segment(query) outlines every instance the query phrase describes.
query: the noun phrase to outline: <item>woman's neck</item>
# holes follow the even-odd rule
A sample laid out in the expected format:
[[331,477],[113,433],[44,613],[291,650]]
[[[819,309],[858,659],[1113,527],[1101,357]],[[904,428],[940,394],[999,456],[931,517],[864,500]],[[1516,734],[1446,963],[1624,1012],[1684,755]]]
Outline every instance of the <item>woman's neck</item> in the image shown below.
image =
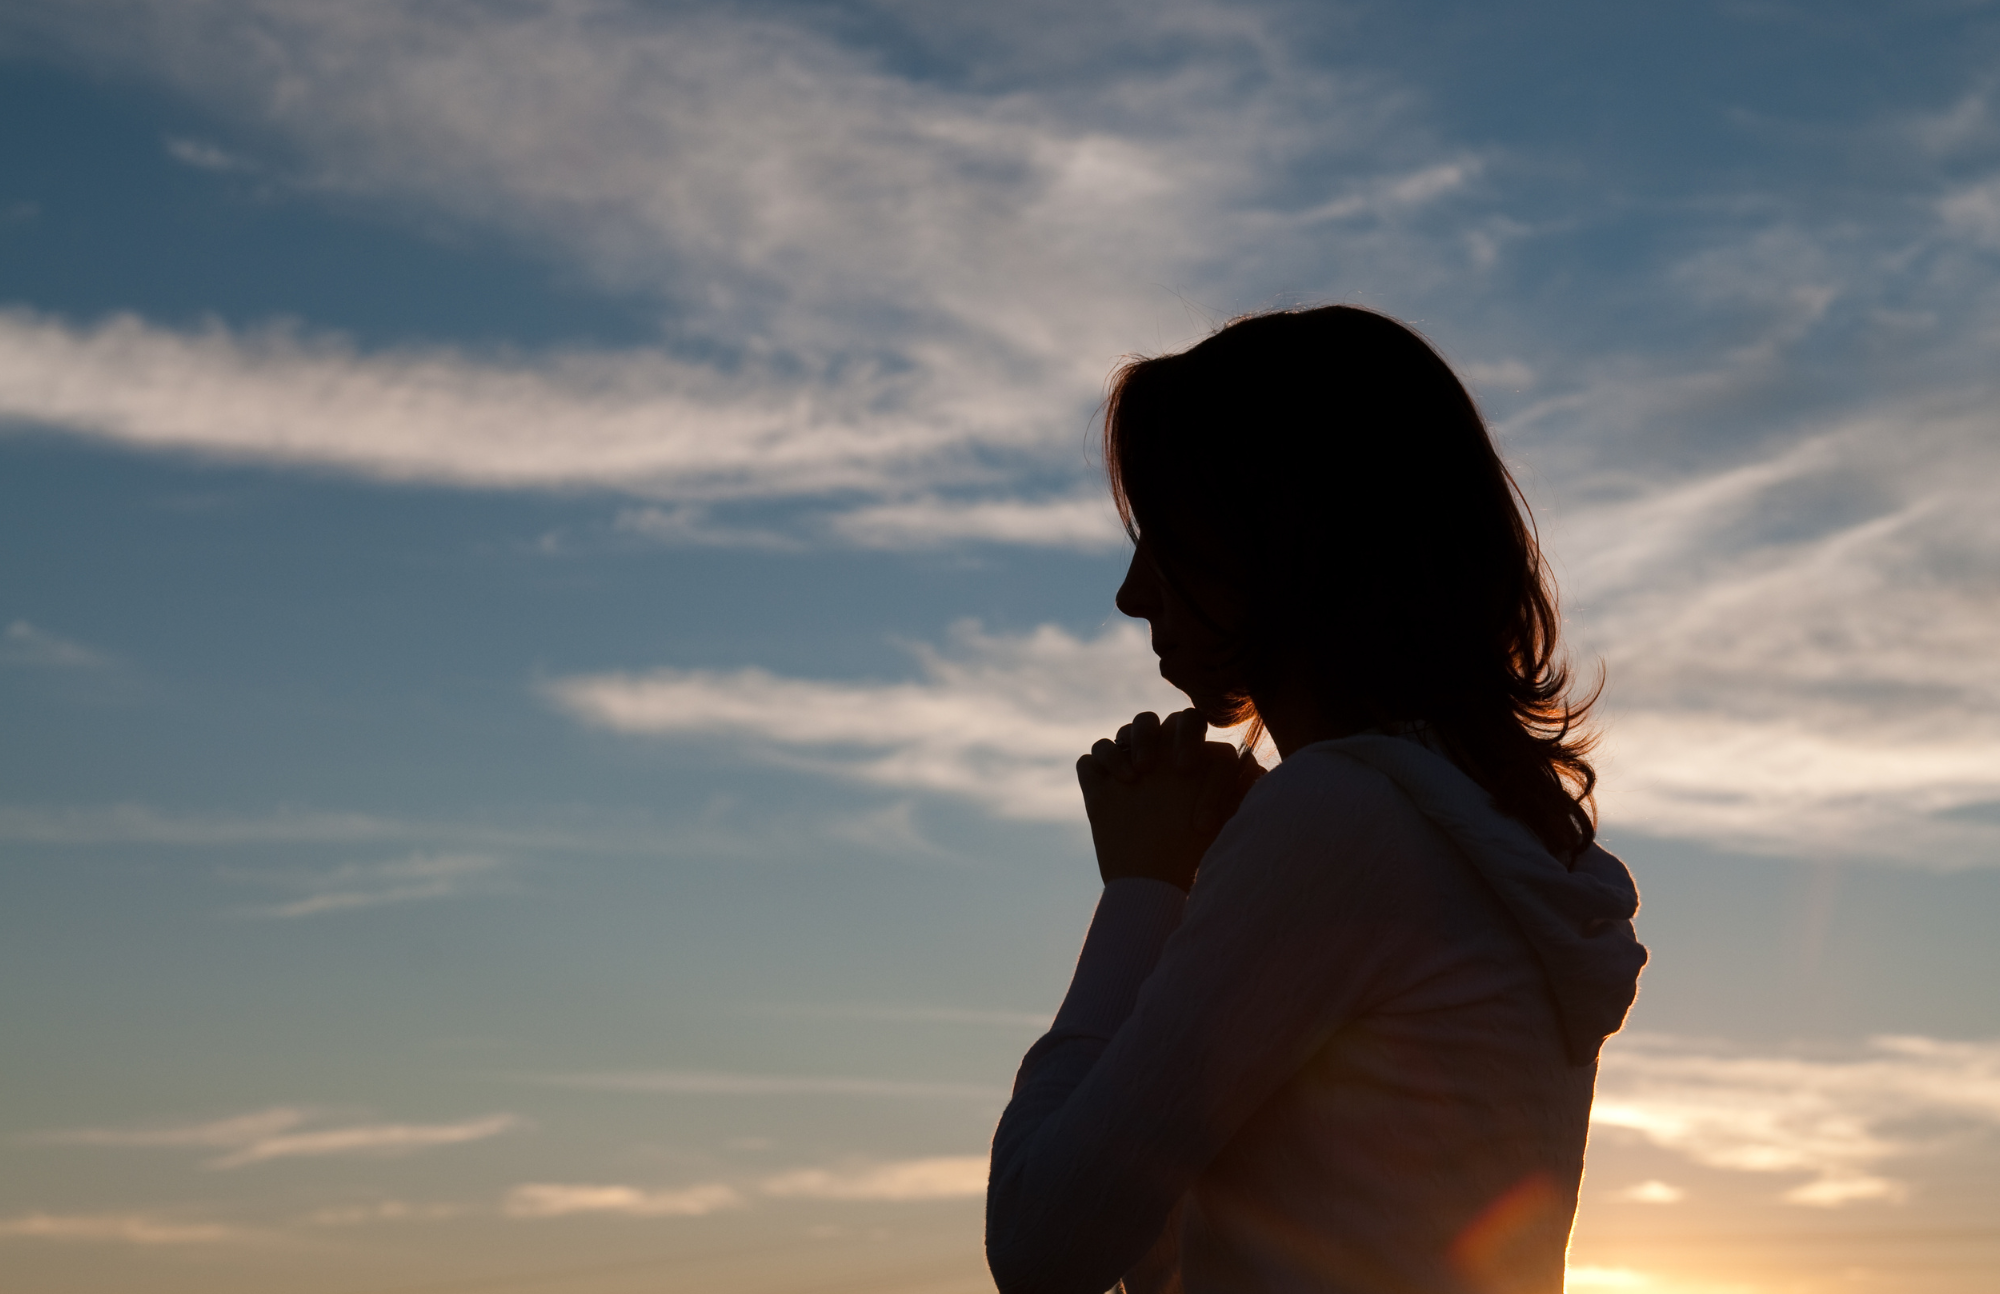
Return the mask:
[[1317,742],[1351,735],[1368,727],[1367,723],[1352,715],[1338,712],[1324,703],[1318,689],[1311,686],[1300,671],[1292,671],[1279,683],[1271,687],[1252,690],[1252,700],[1281,757],[1288,758],[1297,750]]

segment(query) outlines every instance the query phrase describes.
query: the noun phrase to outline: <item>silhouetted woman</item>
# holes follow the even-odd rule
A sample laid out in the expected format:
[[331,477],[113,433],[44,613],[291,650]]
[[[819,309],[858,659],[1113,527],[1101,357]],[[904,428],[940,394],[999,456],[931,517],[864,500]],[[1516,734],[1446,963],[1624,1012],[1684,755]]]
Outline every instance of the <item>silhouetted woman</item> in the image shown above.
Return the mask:
[[[1117,606],[1149,621],[1161,672],[1193,705],[1163,722],[1144,714],[1077,764],[1105,888],[1054,1027],[1027,1053],[995,1138],[988,1201],[988,1260],[1003,1294],[1098,1294],[1122,1280],[1128,1291],[1560,1294],[1600,1043],[1623,1023],[1645,955],[1631,931],[1637,896],[1625,867],[1593,842],[1592,773],[1557,653],[1558,613],[1532,528],[1470,397],[1442,359],[1407,327],[1367,310],[1340,306],[1243,318],[1182,354],[1130,363],[1116,376],[1103,441],[1115,499],[1137,548]],[[1205,731],[1252,719],[1283,759],[1269,774]]]

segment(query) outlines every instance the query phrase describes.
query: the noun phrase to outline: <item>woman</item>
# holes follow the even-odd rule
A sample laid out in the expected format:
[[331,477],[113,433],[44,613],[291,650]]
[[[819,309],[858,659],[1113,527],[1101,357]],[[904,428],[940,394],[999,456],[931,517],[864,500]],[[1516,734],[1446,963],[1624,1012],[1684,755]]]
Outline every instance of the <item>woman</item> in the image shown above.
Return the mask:
[[[1137,548],[1117,606],[1149,622],[1162,673],[1193,707],[1162,722],[1144,714],[1077,764],[1105,888],[1062,1010],[1024,1060],[995,1138],[988,1201],[988,1259],[1003,1294],[1097,1294],[1122,1281],[1126,1291],[1560,1294],[1600,1042],[1622,1025],[1646,954],[1631,931],[1637,896],[1625,867],[1593,842],[1592,773],[1558,656],[1555,600],[1524,509],[1469,396],[1441,358],[1414,332],[1380,314],[1342,306],[1240,319],[1183,354],[1129,363],[1116,377],[1103,433],[1114,496]],[[1204,731],[1250,721],[1283,761],[1269,774]]]

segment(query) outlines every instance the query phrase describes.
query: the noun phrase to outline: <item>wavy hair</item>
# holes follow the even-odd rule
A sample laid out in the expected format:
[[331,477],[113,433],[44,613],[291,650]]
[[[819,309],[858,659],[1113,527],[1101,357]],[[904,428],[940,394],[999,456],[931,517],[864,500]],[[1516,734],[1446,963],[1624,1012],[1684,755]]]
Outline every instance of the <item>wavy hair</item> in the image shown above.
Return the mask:
[[1103,426],[1104,457],[1119,514],[1133,540],[1146,539],[1167,578],[1195,568],[1241,592],[1248,609],[1234,647],[1245,685],[1233,702],[1237,721],[1256,719],[1253,695],[1282,672],[1303,668],[1327,712],[1356,728],[1420,724],[1505,813],[1527,825],[1557,857],[1570,863],[1595,840],[1594,771],[1588,758],[1594,739],[1583,723],[1602,686],[1576,698],[1559,650],[1558,600],[1526,502],[1466,389],[1435,349],[1412,329],[1381,314],[1349,305],[1241,317],[1182,354],[1130,360],[1114,375]]

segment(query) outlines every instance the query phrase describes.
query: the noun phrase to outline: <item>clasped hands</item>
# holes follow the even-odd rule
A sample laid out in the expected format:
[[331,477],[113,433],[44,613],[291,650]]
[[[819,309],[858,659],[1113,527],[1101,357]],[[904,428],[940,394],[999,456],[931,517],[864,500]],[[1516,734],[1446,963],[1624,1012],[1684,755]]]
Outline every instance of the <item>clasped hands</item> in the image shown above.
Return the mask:
[[1137,876],[1162,880],[1185,890],[1191,888],[1200,860],[1263,770],[1253,756],[1225,743],[1206,741],[1207,724],[1193,709],[1168,714],[1164,721],[1151,712],[1139,714],[1112,739],[1099,740],[1075,765],[1103,881]]

